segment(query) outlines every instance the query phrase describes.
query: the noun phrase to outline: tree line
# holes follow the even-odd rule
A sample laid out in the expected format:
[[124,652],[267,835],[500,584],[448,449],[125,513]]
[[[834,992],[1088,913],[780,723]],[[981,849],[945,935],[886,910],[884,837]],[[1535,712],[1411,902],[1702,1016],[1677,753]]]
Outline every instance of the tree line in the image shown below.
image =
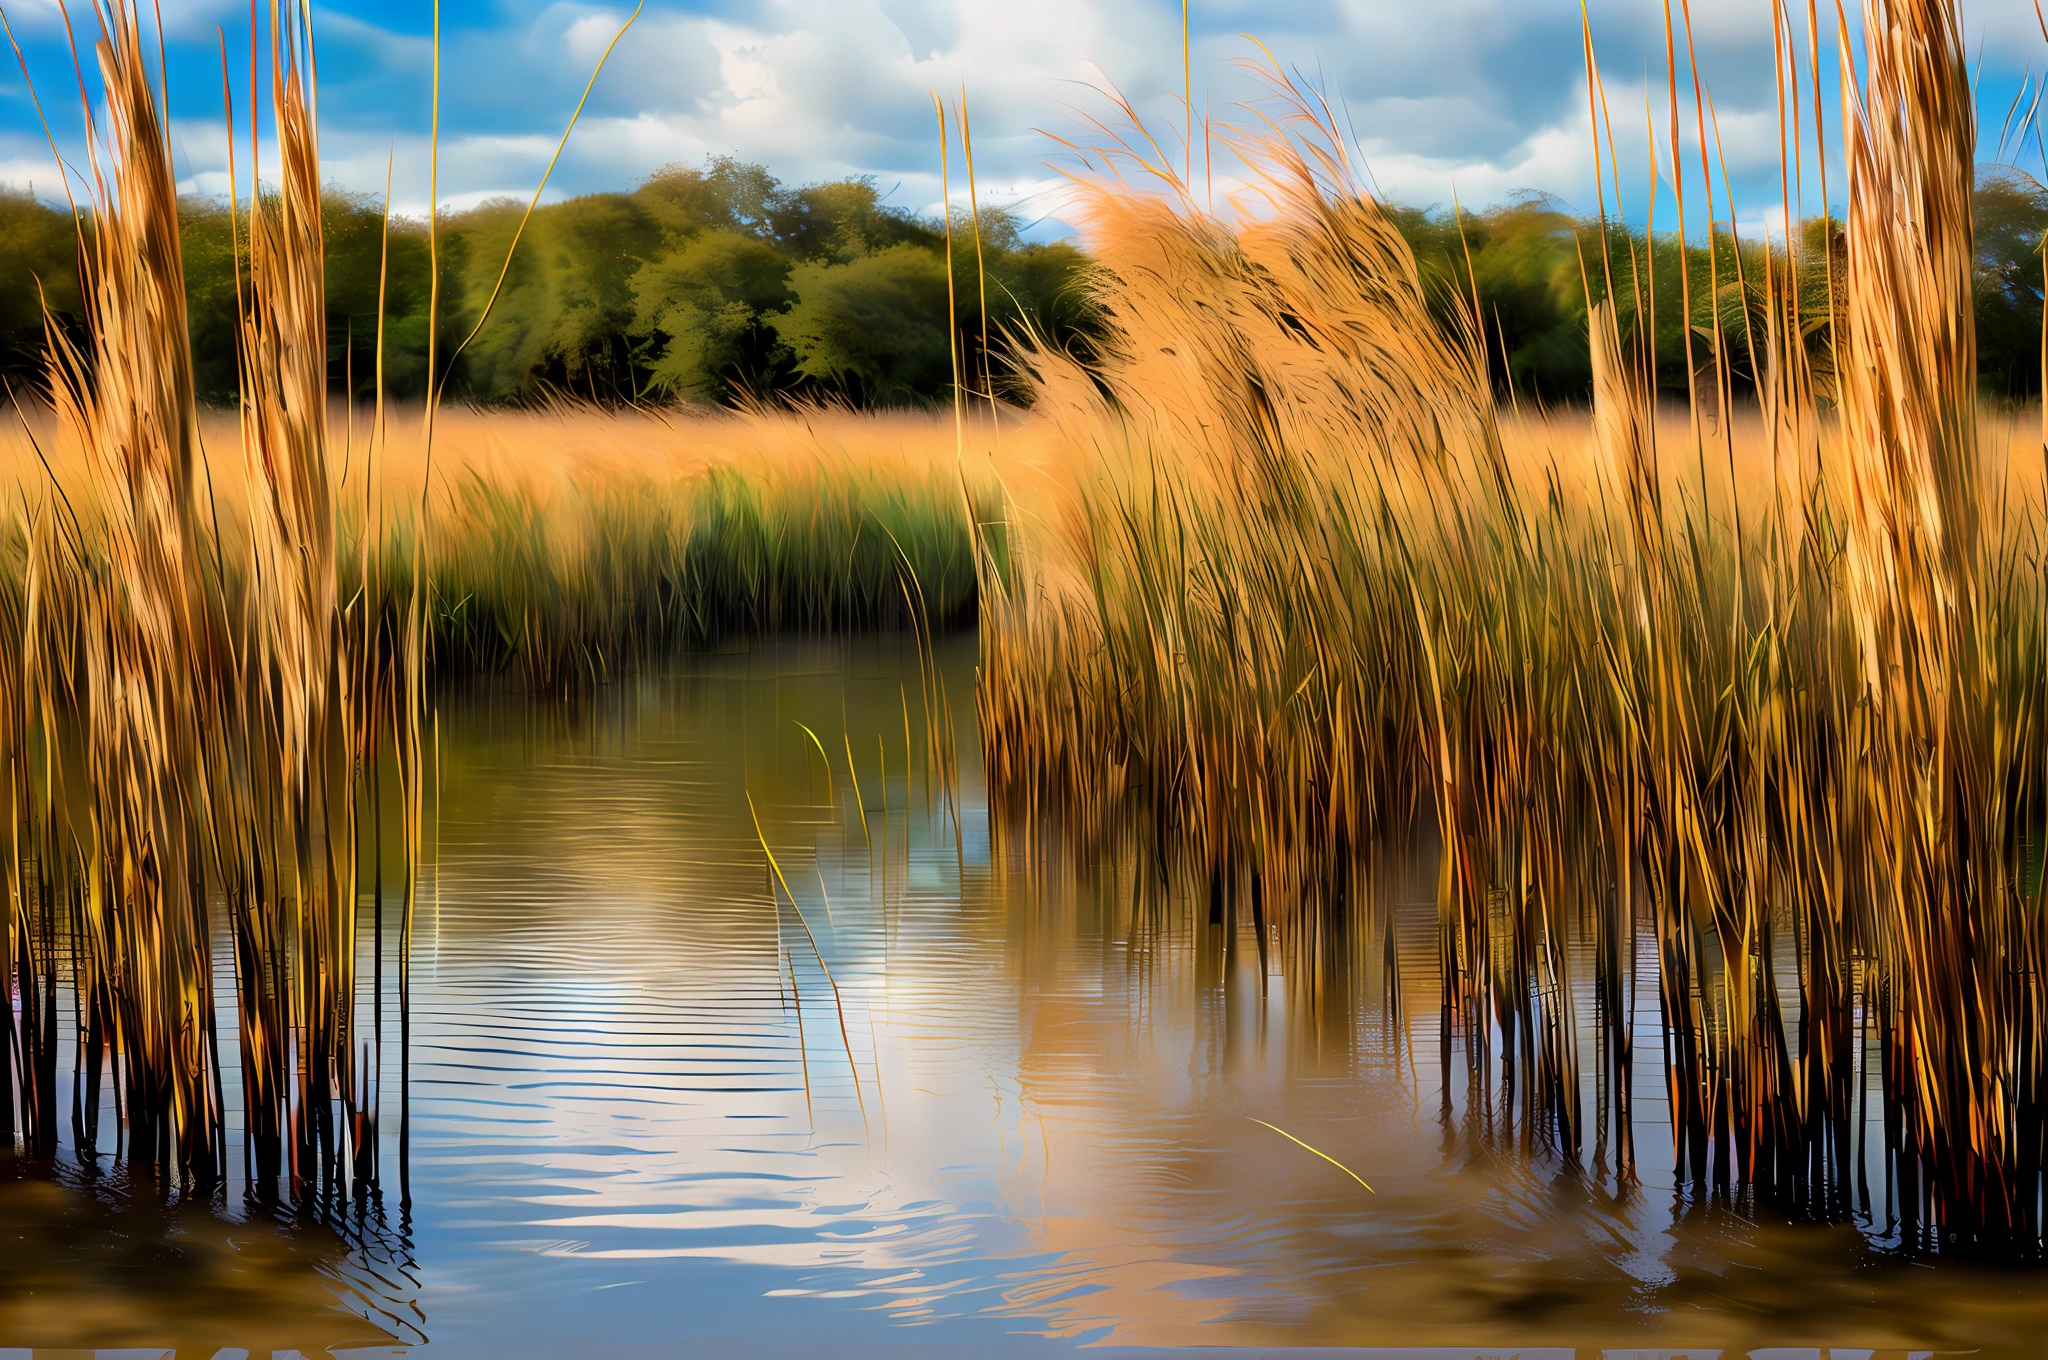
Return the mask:
[[[675,398],[711,402],[812,395],[869,406],[948,401],[957,360],[970,387],[1004,381],[1006,337],[1026,328],[1057,345],[1083,348],[1097,341],[1085,253],[1070,243],[1027,243],[1014,213],[991,206],[953,220],[949,298],[947,223],[890,205],[868,177],[788,187],[761,166],[717,157],[698,167],[669,166],[629,192],[587,194],[536,209],[504,269],[525,205],[500,199],[441,219],[439,237],[440,306],[434,319],[427,224],[386,217],[375,199],[332,191],[323,204],[332,386],[365,398],[377,390],[380,316],[383,391],[400,399],[424,394],[430,323],[436,325],[446,394],[485,405],[562,394],[605,402]],[[1659,389],[1682,395],[1719,354],[1737,387],[1745,385],[1775,298],[1797,290],[1802,328],[1823,372],[1832,330],[1830,271],[1840,260],[1840,226],[1830,218],[1807,223],[1796,253],[1717,226],[1688,240],[1589,220],[1534,195],[1481,212],[1392,206],[1446,322],[1478,329],[1502,393],[1537,402],[1583,401],[1591,386],[1586,307],[1612,293],[1623,329],[1653,327]],[[2041,389],[2042,237],[2048,230],[2048,195],[2032,178],[1996,166],[1982,173],[1975,193],[1979,369],[1988,392],[2022,398]],[[79,325],[76,235],[70,215],[21,193],[0,192],[0,372],[18,389],[40,378],[45,305],[63,326]],[[226,203],[193,197],[180,204],[194,361],[201,396],[231,402],[236,391],[236,224]],[[489,324],[462,346],[489,304]]]
[[[1652,330],[1658,391],[1672,397],[1712,383],[1723,366],[1736,393],[1753,389],[1774,310],[1780,326],[1797,325],[1827,399],[1834,328],[1844,258],[1842,224],[1830,216],[1803,222],[1796,251],[1719,222],[1682,240],[1675,232],[1658,232],[1653,242],[1642,231],[1575,215],[1549,199],[1531,196],[1481,213],[1392,207],[1445,321],[1479,331],[1497,387],[1507,394],[1548,402],[1584,400],[1592,389],[1587,307],[1611,296],[1623,335]],[[2048,235],[2048,193],[2034,178],[2005,166],[1985,166],[1974,189],[1975,297],[1980,383],[1990,395],[2024,399],[2042,390],[2043,237]]]
[[[1003,337],[1027,326],[1057,344],[1085,344],[1084,254],[1068,243],[1026,243],[1015,213],[992,206],[954,220],[950,304],[946,223],[888,205],[869,178],[788,188],[762,167],[719,157],[700,167],[668,166],[631,192],[590,194],[537,208],[520,231],[526,205],[502,199],[442,217],[432,250],[425,221],[386,217],[377,199],[335,191],[323,201],[330,368],[334,389],[366,397],[377,391],[380,317],[383,391],[400,399],[424,394],[431,327],[447,395],[489,405],[563,394],[604,402],[673,398],[710,402],[804,394],[878,405],[946,399],[955,376],[950,316],[969,383],[1000,379]],[[18,386],[41,372],[44,304],[66,326],[79,324],[76,237],[70,214],[19,193],[0,194],[0,366]],[[246,251],[246,230],[223,201],[190,197],[179,205],[196,382],[203,399],[230,402],[236,393],[237,242]],[[431,296],[437,254],[441,297]],[[489,322],[463,346],[489,306]]]

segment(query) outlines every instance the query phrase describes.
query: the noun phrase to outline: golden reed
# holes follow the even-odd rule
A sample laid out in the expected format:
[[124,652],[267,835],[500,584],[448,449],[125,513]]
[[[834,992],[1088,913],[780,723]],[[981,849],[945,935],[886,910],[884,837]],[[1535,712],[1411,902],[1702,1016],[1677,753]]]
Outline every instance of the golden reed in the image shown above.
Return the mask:
[[[1871,1196],[1865,1171],[1876,1151],[1900,1233],[1921,1244],[2039,1242],[2048,1129],[2041,848],[2048,811],[2048,641],[2040,485],[1978,428],[1970,287],[1974,117],[1953,2],[1867,0],[1861,57],[1845,50],[1851,220],[1817,312],[1800,287],[1804,233],[1766,250],[1757,335],[1701,325],[1697,408],[1676,428],[1651,407],[1654,258],[1619,258],[1610,235],[1585,243],[1596,409],[1577,465],[1515,451],[1531,420],[1499,421],[1481,358],[1484,319],[1468,297],[1446,331],[1409,250],[1353,169],[1327,107],[1278,70],[1255,132],[1222,131],[1268,211],[1235,225],[1213,216],[1139,129],[1078,180],[1108,329],[1097,368],[1041,347],[1027,357],[1036,411],[1093,458],[1072,516],[1028,536],[1018,589],[984,600],[980,706],[990,781],[1004,809],[1098,843],[1133,836],[1158,873],[1191,879],[1226,929],[1242,916],[1312,1001],[1325,961],[1389,926],[1379,868],[1419,833],[1440,840],[1439,937],[1447,1114],[1456,1039],[1473,1103],[1523,1137],[1632,1181],[1633,989],[1655,977],[1675,1165],[1680,1178],[1830,1213]],[[1731,409],[1730,349],[1752,346],[1756,414]],[[1796,32],[1779,5],[1779,78],[1798,117]],[[1680,101],[1674,55],[1668,155],[1678,164]],[[1588,35],[1595,141],[1608,121]],[[1870,1089],[1881,1092],[1884,1148],[1870,1149]],[[1573,977],[1582,942],[1595,976]]]
[[79,227],[89,317],[82,349],[51,323],[49,393],[59,440],[81,456],[81,495],[51,481],[14,536],[20,571],[0,622],[1,737],[11,778],[9,970],[26,999],[17,1040],[25,1067],[9,1085],[32,1154],[54,1148],[54,999],[62,940],[78,998],[79,1077],[72,1116],[79,1147],[94,1150],[107,1074],[130,1161],[204,1190],[229,1167],[214,963],[214,904],[223,904],[234,973],[250,1181],[267,1190],[288,1173],[296,1194],[375,1178],[376,1085],[357,1068],[353,1022],[364,811],[382,759],[416,783],[418,740],[401,719],[420,678],[399,626],[340,599],[336,462],[327,425],[325,307],[309,12],[294,4],[272,22],[270,107],[283,173],[276,191],[252,192],[238,221],[243,501],[223,519],[201,450],[188,346],[175,184],[137,12],[120,2],[104,12],[95,52],[105,97],[103,124],[92,111],[91,197]]

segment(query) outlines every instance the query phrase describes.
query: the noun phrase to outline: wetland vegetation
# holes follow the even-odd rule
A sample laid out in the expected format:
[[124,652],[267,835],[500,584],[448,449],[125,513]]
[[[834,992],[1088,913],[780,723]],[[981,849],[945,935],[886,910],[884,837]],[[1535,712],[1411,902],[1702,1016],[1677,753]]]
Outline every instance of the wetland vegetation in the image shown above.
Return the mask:
[[[1846,181],[1847,212],[1757,240],[1678,195],[1633,220],[1588,31],[1589,132],[1603,175],[1594,219],[1410,214],[1375,198],[1316,89],[1274,68],[1256,118],[1202,129],[1262,206],[1218,212],[1194,172],[1116,98],[1074,181],[1088,251],[1028,245],[978,205],[935,224],[885,210],[860,182],[790,191],[735,162],[669,175],[614,203],[479,212],[426,235],[376,219],[378,309],[334,346],[335,259],[369,240],[321,190],[309,12],[279,11],[264,129],[280,178],[208,217],[177,198],[140,14],[108,10],[71,316],[53,314],[7,452],[18,493],[0,526],[0,743],[10,794],[0,1117],[19,1150],[0,1219],[24,1243],[53,1233],[50,1186],[189,1219],[178,1267],[236,1309],[236,1270],[276,1270],[404,1344],[424,1342],[413,1161],[449,1204],[502,1177],[520,1190],[423,1231],[467,1256],[451,1310],[488,1337],[486,1263],[507,1244],[592,1289],[598,1263],[721,1260],[755,1297],[871,1298],[893,1324],[1030,1317],[1040,1338],[1311,1343],[1966,1342],[1972,1319],[1858,1283],[1933,1260],[2003,1343],[2044,1326],[2002,1268],[2038,1260],[2048,1225],[2048,889],[2048,425],[1985,397],[2036,385],[2043,357],[1979,362],[2039,288],[1979,250],[1986,201],[2025,221],[2034,190],[1979,172],[1970,81],[1953,3],[1868,0],[1865,46],[1844,64],[1844,165],[1820,162],[1821,35],[1777,6],[1786,173]],[[634,265],[635,332],[574,317],[518,248],[602,220],[675,247]],[[708,407],[443,406],[448,381],[601,396],[611,387],[783,397]],[[1575,311],[1506,325],[1507,258],[1527,239],[1571,243]],[[821,359],[860,328],[856,281],[929,332],[896,358]],[[213,1209],[310,1235],[290,1264],[220,1265]],[[1810,1301],[1756,1293],[1718,1312],[1707,1279],[1761,1256],[1792,1272],[1817,1243]],[[998,1146],[979,1163],[948,1161],[948,1131],[989,1087]],[[1665,165],[1709,107],[1683,90],[1673,42]],[[707,259],[781,280],[735,311]],[[860,412],[844,402],[939,392],[951,408]],[[534,339],[536,318],[600,337],[579,352]],[[1206,1335],[1146,1294],[1205,1299]],[[211,293],[191,286],[194,242],[217,256]],[[1135,1189],[1116,1188],[1117,1149],[1142,1150]]]

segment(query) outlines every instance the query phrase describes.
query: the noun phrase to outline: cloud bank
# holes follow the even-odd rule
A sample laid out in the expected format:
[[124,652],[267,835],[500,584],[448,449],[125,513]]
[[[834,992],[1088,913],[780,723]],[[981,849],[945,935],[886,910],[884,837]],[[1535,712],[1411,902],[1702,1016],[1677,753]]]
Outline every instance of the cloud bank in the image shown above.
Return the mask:
[[[966,97],[974,120],[977,183],[988,198],[1017,202],[1028,216],[1059,214],[1062,155],[1058,141],[1107,107],[1099,88],[1114,84],[1175,140],[1184,124],[1179,0],[699,0],[649,4],[605,67],[548,196],[631,186],[662,165],[726,153],[765,163],[792,183],[870,174],[895,203],[928,211],[942,200],[932,93]],[[1407,202],[1488,204],[1533,191],[1590,209],[1595,188],[1577,0],[1192,0],[1195,105],[1216,117],[1239,117],[1256,84],[1240,65],[1264,48],[1327,92],[1380,189]],[[437,197],[453,207],[531,192],[597,59],[628,14],[616,4],[445,1],[443,8],[442,133]],[[419,214],[430,200],[431,8],[415,0],[345,0],[317,10],[325,168],[343,188],[382,195],[388,166],[395,207]],[[1738,210],[1753,220],[1782,219],[1769,0],[1693,0],[1692,46],[1709,90]],[[190,192],[219,193],[228,185],[220,58],[224,37],[237,109],[246,117],[249,10],[221,0],[165,0],[178,173]],[[1625,152],[1624,198],[1647,199],[1650,128],[1664,122],[1665,27],[1661,0],[1593,0],[1589,7],[1616,137]],[[1989,144],[2026,70],[2048,64],[2031,0],[1965,0]],[[77,88],[55,0],[9,6],[61,148],[78,158]],[[0,85],[0,179],[55,197],[58,177],[19,73]],[[1684,111],[1686,157],[1697,157],[1691,108]],[[1829,85],[1823,112],[1837,125],[1841,111]],[[1833,7],[1820,5],[1825,46]]]

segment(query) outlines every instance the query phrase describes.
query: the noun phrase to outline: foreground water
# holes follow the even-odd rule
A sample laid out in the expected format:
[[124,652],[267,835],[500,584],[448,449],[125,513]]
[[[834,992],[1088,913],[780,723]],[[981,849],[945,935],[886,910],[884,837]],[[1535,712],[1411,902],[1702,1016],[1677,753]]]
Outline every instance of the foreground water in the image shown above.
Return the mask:
[[[399,1024],[396,900],[387,894],[379,976],[376,913],[365,904],[364,1041],[382,1050],[382,1190],[339,1210],[252,1208],[238,1185],[207,1203],[168,1202],[105,1156],[0,1171],[0,1346],[485,1355],[1053,1354],[1082,1346],[1513,1350],[1744,1351],[1826,1348],[2038,1352],[2048,1332],[2040,1271],[1929,1259],[1897,1250],[1878,1181],[1873,1210],[1821,1225],[1671,1185],[1651,985],[1638,988],[1639,1186],[1620,1193],[1588,1147],[1579,1167],[1526,1142],[1491,1091],[1468,1092],[1437,1041],[1434,864],[1426,846],[1394,859],[1374,907],[1394,928],[1325,962],[1312,989],[1131,862],[1074,860],[1045,828],[991,826],[974,754],[971,645],[943,648],[930,682],[908,647],[780,644],[614,685],[572,706],[494,690],[447,701],[439,713],[440,770],[412,957],[409,1032]],[[950,707],[958,774],[940,739]]]

